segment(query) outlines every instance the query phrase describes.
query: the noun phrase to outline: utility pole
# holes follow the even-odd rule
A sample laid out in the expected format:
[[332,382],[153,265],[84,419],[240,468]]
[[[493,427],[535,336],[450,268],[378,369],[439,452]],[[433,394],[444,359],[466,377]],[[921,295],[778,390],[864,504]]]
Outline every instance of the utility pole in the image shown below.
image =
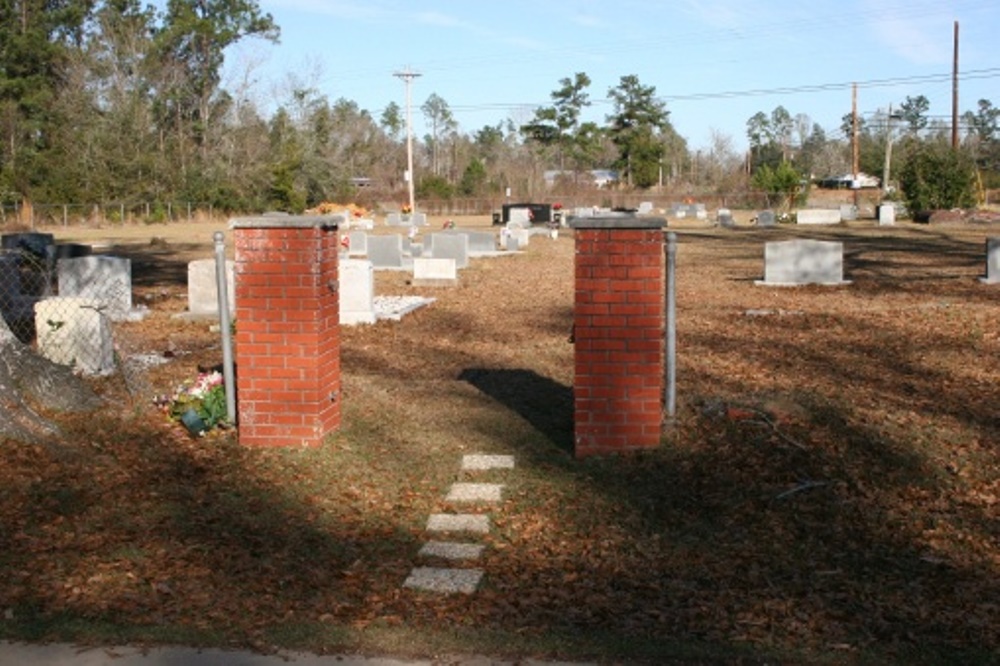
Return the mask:
[[412,134],[411,109],[411,84],[413,79],[421,75],[408,69],[407,70],[394,72],[394,76],[403,80],[405,85],[406,127],[407,151],[407,167],[406,178],[408,185],[408,192],[410,212],[415,214],[414,178],[413,169]]
[[958,149],[958,112],[959,94],[958,90],[959,52],[959,24],[957,20],[954,23],[953,67],[952,84],[952,123],[951,142],[953,151]]
[[857,85],[855,82],[852,86],[852,179],[851,185],[853,192],[853,202],[856,209],[859,203],[859,184],[858,180],[859,174],[860,153],[859,148],[859,121],[857,111]]
[[893,140],[893,120],[897,118],[899,114],[893,114],[892,105],[890,102],[888,109],[888,113],[886,119],[886,144],[882,183],[882,197],[884,198],[888,193],[892,154]]

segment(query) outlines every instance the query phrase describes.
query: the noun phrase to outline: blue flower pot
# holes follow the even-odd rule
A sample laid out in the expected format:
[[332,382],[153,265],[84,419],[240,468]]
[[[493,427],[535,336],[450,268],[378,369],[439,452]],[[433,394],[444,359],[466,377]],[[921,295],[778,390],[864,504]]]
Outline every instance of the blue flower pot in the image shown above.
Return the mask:
[[203,435],[207,428],[205,423],[195,410],[189,409],[181,415],[181,422],[192,436],[197,437]]

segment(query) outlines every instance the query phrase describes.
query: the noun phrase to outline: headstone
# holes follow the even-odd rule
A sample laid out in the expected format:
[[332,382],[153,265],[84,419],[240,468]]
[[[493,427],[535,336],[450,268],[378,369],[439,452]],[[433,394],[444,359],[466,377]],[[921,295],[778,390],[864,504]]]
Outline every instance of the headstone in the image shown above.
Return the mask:
[[510,251],[510,243],[513,241],[516,245],[514,250],[526,248],[529,244],[531,233],[529,229],[513,229],[509,232],[510,234],[508,240],[508,248]]
[[980,280],[988,284],[1000,284],[1000,236],[986,239],[986,276]]
[[719,225],[724,228],[733,228],[736,226],[730,209],[726,208],[720,208],[717,212],[717,220]]
[[509,211],[509,215],[508,228],[512,228],[518,226],[523,228],[531,225],[530,212],[529,208],[511,208]]
[[428,235],[429,251],[430,257],[436,258],[453,259],[458,269],[469,267],[469,238],[467,234],[461,233],[436,233]]
[[386,236],[380,236],[374,235],[369,237],[367,247],[369,260],[375,269],[386,268],[400,268],[404,267],[403,256],[402,237],[397,234]]
[[425,213],[419,212],[414,212],[411,217],[410,224],[415,227],[428,226],[427,217]]
[[650,214],[653,210],[653,203],[646,201],[640,203],[636,212],[640,215],[645,215]]
[[839,209],[801,209],[797,211],[797,224],[837,224],[841,222],[841,213]]
[[28,252],[42,258],[46,257],[48,253],[47,247],[54,245],[54,235],[49,233],[31,232],[4,234],[0,237],[0,248],[7,250],[18,250]]
[[679,204],[672,204],[672,214],[675,218],[682,219],[687,217],[688,210],[687,206]]
[[757,225],[761,227],[772,227],[776,225],[776,220],[774,212],[770,210],[759,211],[757,215]]
[[840,221],[854,221],[858,219],[858,209],[852,204],[842,204],[839,209],[840,213]]
[[[215,259],[203,259],[189,262],[187,275],[188,297],[188,312],[193,315],[207,315],[219,317],[218,301],[218,284],[216,263]],[[225,268],[227,287],[227,297],[228,309],[231,316],[235,314],[234,265],[233,261],[227,259]]]
[[376,319],[374,303],[374,271],[371,261],[356,259],[340,259],[339,264],[339,306],[340,324],[345,325],[350,325],[374,323]]
[[847,284],[843,278],[843,242],[797,239],[785,241],[769,242],[765,244],[765,276],[763,281],[757,283],[765,285],[786,286],[810,284],[831,285]]
[[374,228],[374,219],[370,218],[356,218],[351,222],[351,227],[354,228],[364,230],[370,230]]
[[880,226],[889,226],[895,224],[895,212],[896,214],[895,206],[891,204],[880,204],[877,209],[878,222]]
[[101,313],[102,301],[84,298],[55,297],[42,300],[35,304],[35,324],[38,350],[40,354],[54,363],[70,366],[86,375],[105,375],[114,372],[114,354],[109,319]]
[[457,284],[457,261],[452,258],[438,258],[420,257],[413,260],[413,286],[452,286]]
[[386,226],[403,226],[402,217],[400,213],[388,213],[386,219]]
[[594,216],[594,209],[591,207],[578,207],[574,209],[573,217],[582,218],[589,218]]
[[688,215],[696,218],[697,219],[707,219],[707,210],[705,204],[697,203],[699,204],[693,204],[689,207],[688,211]]
[[349,243],[348,256],[366,256],[368,251],[368,236],[366,232],[362,231],[350,231],[348,234]]
[[131,264],[130,259],[104,255],[93,255],[84,257],[58,260],[57,264],[58,280],[58,292],[60,296],[90,299],[97,302],[101,308],[105,308],[112,319],[117,319],[128,315],[132,309]]
[[470,256],[472,256],[495,253],[497,248],[497,241],[496,236],[493,232],[471,231],[461,232],[468,236],[468,251]]
[[92,254],[92,246],[86,244],[72,243],[58,243],[47,248],[49,256],[54,260],[74,258],[89,256]]

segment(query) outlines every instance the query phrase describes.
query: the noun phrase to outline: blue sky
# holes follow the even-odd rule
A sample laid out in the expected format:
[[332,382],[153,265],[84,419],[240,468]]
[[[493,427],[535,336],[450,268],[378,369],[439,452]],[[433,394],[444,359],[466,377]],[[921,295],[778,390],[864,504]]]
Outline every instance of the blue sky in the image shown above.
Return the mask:
[[981,97],[1000,107],[1000,2],[996,0],[841,0],[833,2],[718,0],[504,0],[259,0],[260,9],[271,14],[283,32],[279,46],[250,39],[227,55],[227,80],[236,81],[250,72],[265,105],[287,100],[289,85],[314,88],[332,102],[341,97],[353,100],[377,118],[389,101],[404,106],[404,84],[392,73],[409,68],[421,74],[412,87],[414,132],[425,134],[419,106],[434,92],[448,103],[462,131],[468,133],[510,118],[521,125],[536,107],[549,104],[560,79],[585,71],[592,81],[587,119],[603,122],[612,109],[606,94],[624,75],[635,75],[666,102],[672,124],[693,149],[709,147],[713,131],[731,138],[736,149],[746,148],[746,121],[757,112],[783,106],[793,115],[804,113],[833,135],[851,106],[851,82],[858,82],[858,110],[863,116],[923,93],[931,102],[930,115],[951,119],[953,23],[959,21],[960,111],[973,110]]

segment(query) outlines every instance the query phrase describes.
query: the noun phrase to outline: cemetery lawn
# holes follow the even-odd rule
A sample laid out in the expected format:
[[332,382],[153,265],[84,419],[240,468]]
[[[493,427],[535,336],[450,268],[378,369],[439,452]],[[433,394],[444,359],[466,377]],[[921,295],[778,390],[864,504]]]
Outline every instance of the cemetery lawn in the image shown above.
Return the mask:
[[[134,401],[118,376],[96,382],[110,407],[88,418],[57,417],[65,437],[48,447],[5,442],[0,451],[0,633],[4,639],[212,646],[274,651],[356,652],[407,657],[473,653],[623,663],[698,664],[1000,664],[1000,286],[982,284],[985,238],[1000,235],[997,224],[875,226],[868,220],[833,227],[757,229],[678,225],[678,416],[657,451],[580,462],[572,457],[573,239],[567,230],[555,241],[538,237],[518,256],[474,260],[454,288],[414,288],[404,273],[378,272],[376,295],[432,295],[438,301],[401,319],[342,331],[343,428],[320,449],[246,450],[226,430],[195,440],[146,404],[150,393],[170,393],[178,382],[222,360],[219,341],[206,324],[173,318],[186,307],[186,261],[210,257],[213,224],[53,230],[61,240],[107,240],[132,261],[135,297],[152,311],[145,321],[116,325],[122,353],[146,352],[166,359],[133,382]],[[474,595],[442,596],[401,587],[413,566],[443,564],[418,558],[429,514],[455,510],[443,500],[452,483],[471,480],[505,483],[502,503],[482,508],[493,524],[480,561],[486,577]],[[844,241],[846,287],[762,287],[764,242],[798,237]],[[512,454],[517,468],[476,473],[460,471],[461,456],[470,453]],[[470,217],[458,225],[490,229],[488,220]]]

